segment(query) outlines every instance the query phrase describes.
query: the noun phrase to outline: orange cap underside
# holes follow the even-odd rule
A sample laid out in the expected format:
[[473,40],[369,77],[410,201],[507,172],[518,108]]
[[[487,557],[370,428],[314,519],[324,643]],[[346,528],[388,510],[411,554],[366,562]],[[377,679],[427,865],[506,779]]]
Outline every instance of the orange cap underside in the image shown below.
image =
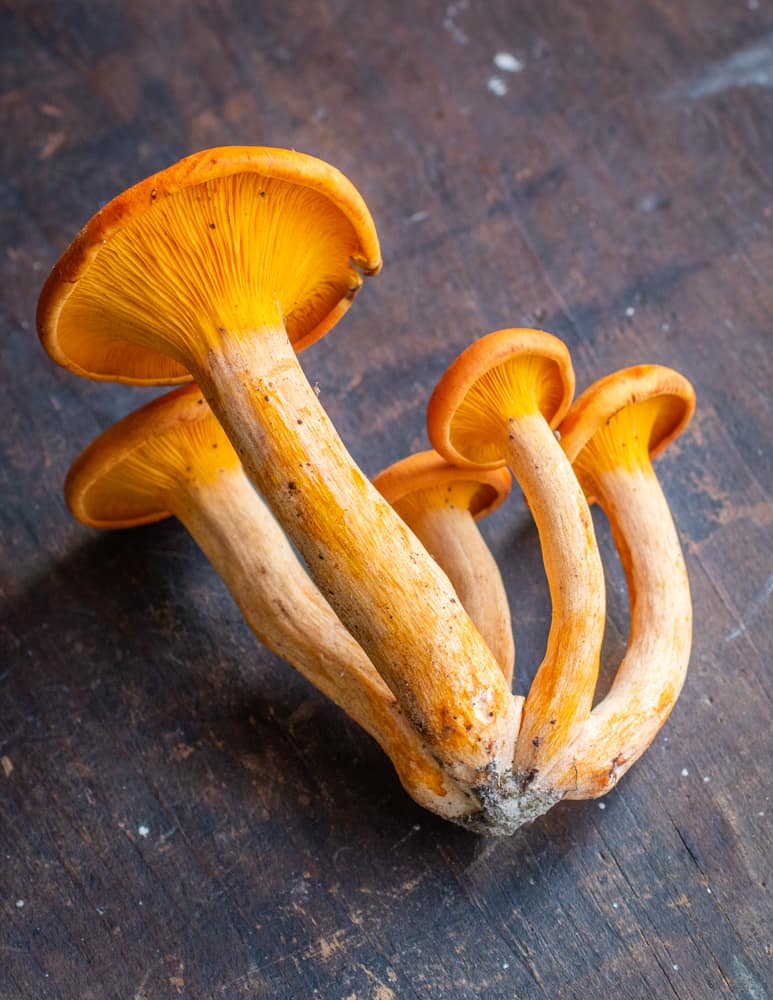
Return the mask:
[[511,477],[507,469],[475,469],[450,465],[434,451],[430,450],[411,455],[387,468],[374,478],[373,484],[393,506],[410,495],[423,491],[442,490],[443,486],[452,487],[457,484],[469,486],[469,511],[476,520],[483,518],[497,509],[510,493]]
[[689,381],[675,370],[657,365],[639,365],[612,373],[592,384],[577,399],[560,425],[561,443],[570,461],[574,462],[593,436],[623,410],[644,403],[653,403],[657,408],[649,415],[647,446],[650,457],[655,457],[684,430],[693,415],[695,407],[695,392]]
[[436,386],[428,407],[428,430],[432,444],[448,461],[460,464],[493,467],[502,466],[505,460],[501,443],[508,418],[540,411],[551,426],[556,426],[569,407],[574,389],[574,375],[568,350],[561,340],[543,331],[516,328],[497,331],[481,338],[468,347],[452,364]]
[[187,363],[224,333],[243,335],[268,324],[283,323],[298,351],[323,335],[346,310],[362,282],[362,274],[376,273],[380,266],[378,241],[370,214],[356,190],[337,170],[312,157],[279,150],[232,147],[197,154],[138,184],[106,206],[90,222],[55,267],[41,295],[38,312],[39,332],[48,352],[61,364],[87,377],[151,384],[188,380]]
[[70,510],[77,519],[92,526],[106,528],[129,527],[160,520],[170,515],[169,497],[185,483],[202,485],[221,471],[239,466],[236,454],[196,385],[188,385],[165,395],[128,415],[97,438],[73,463],[65,484],[65,496]]

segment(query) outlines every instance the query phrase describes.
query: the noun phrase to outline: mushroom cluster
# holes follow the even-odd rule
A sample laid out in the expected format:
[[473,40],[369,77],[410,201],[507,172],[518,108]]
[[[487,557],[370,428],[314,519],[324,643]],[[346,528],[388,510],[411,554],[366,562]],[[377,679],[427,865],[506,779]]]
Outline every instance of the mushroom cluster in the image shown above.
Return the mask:
[[[94,215],[55,266],[40,295],[37,329],[53,360],[84,377],[147,385],[193,382],[151,402],[103,433],[75,460],[64,489],[73,516],[97,528],[128,527],[174,515],[182,521],[220,574],[257,637],[293,665],[373,736],[390,757],[406,790],[423,807],[479,833],[509,834],[563,798],[590,798],[606,793],[649,745],[676,701],[685,676],[691,642],[691,604],[685,567],[672,517],[649,460],[682,431],[694,409],[693,389],[678,373],[653,365],[624,370],[595,383],[572,404],[574,374],[565,344],[541,330],[509,329],[487,335],[463,352],[441,379],[428,405],[428,431],[433,450],[408,457],[369,481],[350,456],[297,361],[297,353],[331,329],[381,262],[376,230],[364,200],[343,174],[312,156],[268,148],[224,147],[195,154],[127,190]],[[545,655],[526,698],[511,693],[515,652],[507,598],[498,569],[475,523],[507,498],[513,474],[535,519],[550,590],[553,617]],[[631,636],[609,693],[593,705],[605,618],[604,577],[588,504],[596,501],[607,515],[631,593]]]

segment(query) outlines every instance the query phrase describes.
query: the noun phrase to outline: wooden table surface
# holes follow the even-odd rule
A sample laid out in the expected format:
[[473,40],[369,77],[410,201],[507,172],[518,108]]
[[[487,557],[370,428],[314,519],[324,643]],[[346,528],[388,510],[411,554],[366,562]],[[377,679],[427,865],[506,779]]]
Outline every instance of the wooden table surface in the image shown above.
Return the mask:
[[[133,4],[4,0],[2,7],[2,426],[0,748],[0,994],[4,998],[497,997],[764,998],[770,986],[770,843],[771,349],[773,177],[773,6],[770,1],[407,3],[138,1]],[[333,334],[303,355],[303,365],[350,449],[369,475],[425,443],[424,412],[431,387],[453,357],[477,336],[502,326],[539,325],[566,340],[581,386],[618,367],[649,360],[678,368],[694,382],[699,402],[694,423],[657,466],[684,543],[694,596],[696,637],[683,697],[648,753],[605,801],[564,803],[508,840],[478,838],[423,812],[403,793],[389,762],[370,739],[292,670],[258,646],[214,572],[177,522],[103,535],[74,523],[62,502],[62,478],[81,447],[154,391],[87,382],[53,365],[38,344],[33,317],[40,286],[65,245],[98,207],[129,184],[197,149],[228,142],[295,147],[333,162],[354,180],[372,208],[386,263]],[[544,647],[551,611],[535,531],[519,496],[484,527],[509,589],[518,647],[516,688],[525,691]],[[608,683],[627,641],[627,599],[606,524],[595,512],[608,574],[609,614],[602,673]]]

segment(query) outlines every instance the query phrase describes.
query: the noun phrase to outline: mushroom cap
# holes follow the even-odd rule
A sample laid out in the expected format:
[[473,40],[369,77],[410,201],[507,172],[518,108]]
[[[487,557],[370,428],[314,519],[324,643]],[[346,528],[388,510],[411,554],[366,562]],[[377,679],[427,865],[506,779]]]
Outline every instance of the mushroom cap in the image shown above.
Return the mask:
[[[205,462],[213,471],[238,465],[238,457],[196,384],[190,384],[161,396],[123,418],[94,440],[77,458],[68,472],[65,483],[65,498],[72,515],[84,524],[100,528],[126,528],[159,521],[172,515],[165,501],[164,481],[168,487],[173,481],[175,464],[189,471],[193,458],[199,477]],[[164,464],[170,465],[173,475],[168,475]],[[147,477],[134,472],[138,465]]]
[[[517,415],[518,372],[528,373],[525,382],[539,409],[551,427],[557,427],[570,406],[575,384],[574,374],[568,349],[562,341],[547,332],[522,328],[498,330],[481,338],[465,349],[446,371],[436,386],[428,405],[427,424],[431,443],[441,455],[454,464],[493,468],[504,465],[506,460],[499,443],[502,428],[508,417]],[[478,402],[475,409],[480,416],[473,426],[466,420],[463,439],[456,419],[460,409],[478,389],[486,407],[485,412]],[[501,372],[504,377],[499,380],[490,379]]]
[[675,370],[657,365],[639,365],[611,373],[589,386],[576,400],[560,425],[561,444],[570,461],[574,461],[596,432],[607,424],[614,416],[627,407],[647,401],[659,400],[660,406],[653,422],[648,445],[650,457],[655,457],[682,432],[692,417],[695,407],[695,392],[690,382]]
[[474,519],[478,520],[493,512],[504,502],[511,490],[511,477],[507,468],[481,469],[452,466],[433,450],[427,450],[404,458],[381,472],[373,480],[373,484],[387,501],[394,505],[402,499],[416,492],[459,483],[473,484],[478,487],[472,495],[469,510]]
[[[222,276],[235,261],[244,268],[234,287],[222,292],[225,303],[249,293],[250,285],[264,276],[263,263],[250,244],[260,237],[273,249],[280,229],[271,207],[294,209],[298,231],[286,242],[312,273],[305,285],[294,284],[285,302],[274,288],[268,290],[281,307],[288,335],[298,351],[322,337],[342,316],[367,275],[378,273],[381,263],[378,239],[370,212],[356,188],[334,167],[308,154],[264,147],[233,146],[203,150],[136,184],[107,204],[89,221],[51,271],[38,300],[37,325],[43,345],[56,362],[84,377],[138,384],[171,384],[191,380],[179,358],[169,356],[149,339],[132,337],[124,299],[133,294],[140,303],[154,297],[148,293],[169,282],[169,292],[150,308],[149,326],[159,312],[172,311],[181,298],[197,306],[206,283],[227,285]],[[221,184],[228,198],[219,208],[223,234],[207,214]],[[309,247],[317,237],[325,241],[323,255],[331,273],[324,273],[321,261],[311,257]],[[181,220],[176,217],[172,199],[184,192],[187,196]],[[139,227],[145,235],[145,243],[131,243]],[[253,208],[246,212],[240,199],[250,198]],[[178,275],[187,266],[193,273]]]

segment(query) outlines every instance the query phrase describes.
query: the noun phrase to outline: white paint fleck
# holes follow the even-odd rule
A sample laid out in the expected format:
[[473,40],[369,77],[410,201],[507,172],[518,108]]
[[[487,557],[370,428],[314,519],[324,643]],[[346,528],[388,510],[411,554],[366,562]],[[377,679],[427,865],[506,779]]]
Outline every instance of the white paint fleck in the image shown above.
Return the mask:
[[606,803],[602,802],[598,802],[598,808],[602,811],[606,809]]
[[708,776],[704,776],[702,780],[703,780],[703,783],[709,783],[710,781],[710,777]]
[[619,904],[616,902],[615,901],[612,905],[614,909],[618,909],[619,908]]
[[489,78],[487,85],[488,90],[495,95],[500,97],[505,95],[508,89],[505,80],[501,77],[496,75]]
[[628,306],[625,311],[625,315],[630,318],[631,316],[632,318],[635,314],[635,308],[632,306]]
[[493,61],[496,68],[504,72],[513,73],[517,73],[522,71],[524,67],[522,61],[517,57],[511,53],[502,51],[497,53],[494,57]]
[[750,606],[748,614],[742,623],[725,636],[725,642],[729,642],[733,641],[741,636],[747,631],[749,626],[759,614],[773,591],[773,573],[768,578],[765,585]]
[[673,963],[672,968],[674,971],[678,971],[679,969],[679,968],[678,964],[674,964]]
[[15,904],[17,909],[21,909],[24,908],[25,904],[25,900],[21,898],[20,898],[16,900]]
[[757,817],[763,817],[765,816],[765,812],[763,811],[759,811],[757,815],[759,816]]
[[685,777],[689,776],[689,771],[686,767],[681,770],[681,777]]
[[149,837],[150,830],[148,826],[141,824],[138,828],[138,833],[140,837],[145,838]]
[[707,892],[708,894],[712,894],[712,891],[710,887],[707,887]]
[[411,215],[406,218],[407,223],[412,224],[417,224],[422,222],[429,218],[429,212],[425,210],[420,210],[415,212]]
[[712,66],[687,87],[687,96],[694,99],[712,95],[734,88],[755,87],[773,90],[773,33],[767,35],[762,41],[740,50],[725,60]]
[[502,965],[502,969],[505,970],[509,969],[509,964],[508,962],[504,962]]

